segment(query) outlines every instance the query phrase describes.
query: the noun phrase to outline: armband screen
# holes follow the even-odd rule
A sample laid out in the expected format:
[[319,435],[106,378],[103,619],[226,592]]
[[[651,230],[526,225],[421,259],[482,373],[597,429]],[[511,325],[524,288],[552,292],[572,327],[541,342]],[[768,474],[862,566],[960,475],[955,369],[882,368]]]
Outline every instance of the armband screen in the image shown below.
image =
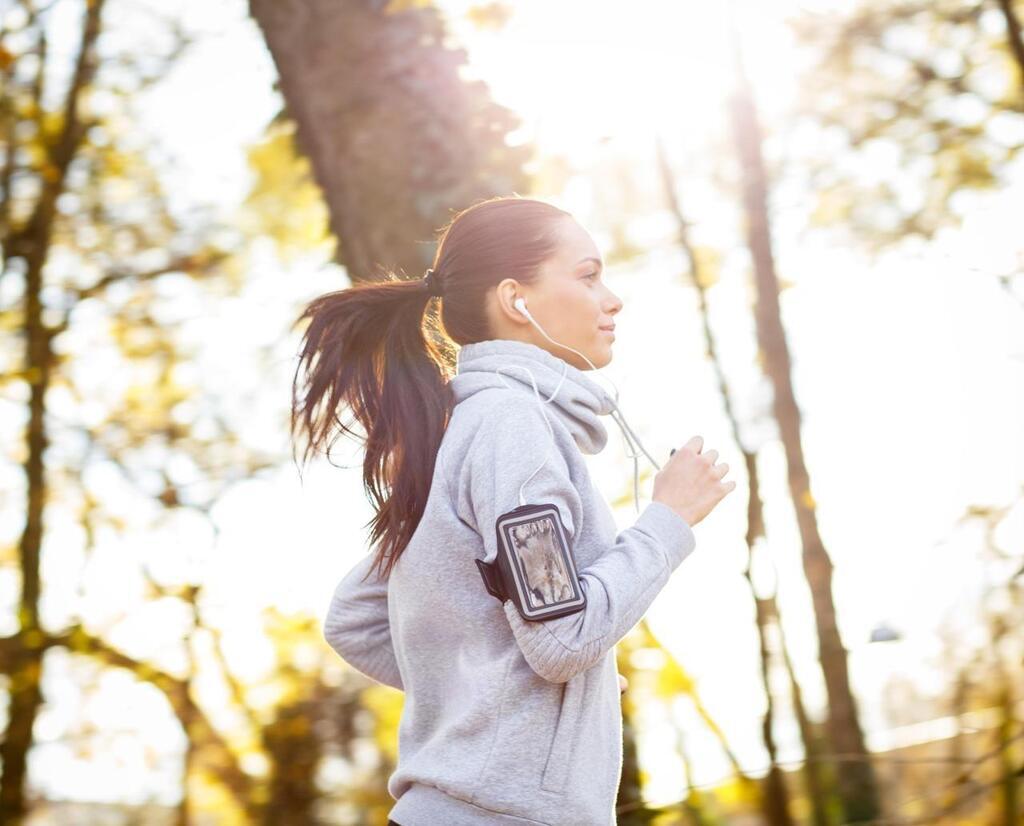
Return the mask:
[[557,506],[550,504],[522,505],[498,517],[495,524],[498,551],[496,560],[490,564],[475,559],[488,592],[503,602],[511,598],[525,620],[544,620],[584,610],[586,599],[580,584],[575,564]]

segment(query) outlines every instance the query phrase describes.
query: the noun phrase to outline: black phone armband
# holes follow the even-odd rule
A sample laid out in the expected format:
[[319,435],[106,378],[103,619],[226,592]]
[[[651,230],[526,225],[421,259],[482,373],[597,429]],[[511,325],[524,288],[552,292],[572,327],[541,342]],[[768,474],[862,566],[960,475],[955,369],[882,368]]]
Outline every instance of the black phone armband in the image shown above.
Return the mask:
[[533,504],[520,506],[498,517],[495,524],[497,536],[497,558],[492,564],[475,559],[487,591],[500,600],[512,599],[524,620],[538,621],[561,616],[584,610],[586,598],[579,581],[575,564],[557,506],[553,504]]

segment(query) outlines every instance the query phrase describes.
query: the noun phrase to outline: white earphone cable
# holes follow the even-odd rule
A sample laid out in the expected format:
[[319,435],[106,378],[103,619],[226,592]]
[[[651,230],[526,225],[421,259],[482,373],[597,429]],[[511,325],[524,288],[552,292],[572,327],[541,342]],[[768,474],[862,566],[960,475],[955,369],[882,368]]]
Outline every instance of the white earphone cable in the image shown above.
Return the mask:
[[[563,374],[550,397],[542,401],[533,372],[523,365],[513,365],[512,368],[521,368],[529,374],[534,393],[549,432],[552,448],[555,444],[554,433],[547,415],[542,404],[552,402],[565,379],[567,372],[567,365],[563,370]],[[547,454],[542,462],[521,485],[519,491],[519,505],[525,505],[526,501],[523,492],[523,488],[536,474],[547,460]],[[508,387],[502,374],[502,370],[500,367],[496,372],[504,385]]]
[[[620,429],[627,457],[633,460],[634,468],[634,496],[635,508],[639,513],[639,481],[638,458],[640,454],[635,451],[634,443],[658,471],[661,467],[646,450],[628,423],[618,403],[619,392],[617,387],[610,378],[601,374],[593,363],[582,353],[574,348],[553,340],[533,318],[526,308],[524,299],[517,299],[514,304],[545,338],[558,346],[571,350],[581,356],[597,374],[608,380],[612,386],[614,393],[610,398],[614,409],[610,415]],[[563,365],[563,374],[550,398],[542,400],[534,377],[529,368],[516,364],[530,374],[533,390],[551,437],[551,444],[554,445],[554,435],[546,413],[543,408],[543,404],[553,401],[566,377],[567,363]],[[525,504],[523,489],[528,481],[543,467],[543,461],[521,486],[519,494],[520,505]],[[459,351],[456,351],[455,372],[459,374]],[[503,383],[507,387],[500,369],[497,372]]]
[[526,308],[524,299],[517,299],[514,303],[527,319],[550,341],[558,346],[571,350],[581,356],[591,367],[598,374],[607,379],[614,389],[614,395],[611,400],[614,408],[612,417],[622,432],[627,455],[634,462],[634,499],[637,512],[639,512],[638,454],[633,450],[632,439],[656,469],[660,471],[660,466],[645,449],[639,439],[629,426],[621,409],[618,404],[619,389],[610,378],[599,373],[595,365],[583,353],[569,346],[553,340],[533,318]]

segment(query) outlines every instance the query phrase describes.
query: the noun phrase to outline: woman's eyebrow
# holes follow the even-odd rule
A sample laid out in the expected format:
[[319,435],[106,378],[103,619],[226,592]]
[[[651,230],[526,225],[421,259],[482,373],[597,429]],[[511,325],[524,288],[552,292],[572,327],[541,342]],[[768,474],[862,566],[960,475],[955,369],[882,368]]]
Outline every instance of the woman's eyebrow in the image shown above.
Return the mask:
[[577,266],[585,262],[590,261],[594,262],[598,267],[603,269],[603,264],[600,259],[593,257],[584,257],[577,262]]

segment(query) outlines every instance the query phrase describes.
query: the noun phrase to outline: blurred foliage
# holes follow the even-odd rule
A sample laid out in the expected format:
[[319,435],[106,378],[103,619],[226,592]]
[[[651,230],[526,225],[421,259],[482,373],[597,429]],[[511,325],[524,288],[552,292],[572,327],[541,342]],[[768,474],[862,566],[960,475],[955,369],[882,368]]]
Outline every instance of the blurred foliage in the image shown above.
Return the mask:
[[[248,162],[254,181],[239,212],[238,226],[247,237],[268,236],[274,240],[280,257],[285,264],[331,241],[327,211],[321,191],[312,176],[309,160],[295,146],[293,122],[280,119],[270,125],[263,140],[248,149]],[[287,203],[287,209],[282,209],[282,202]]]
[[[393,16],[346,16],[355,6],[340,3],[321,33],[349,28],[324,79],[301,75],[302,41],[278,45],[277,55],[291,55],[302,98],[287,105],[247,156],[255,183],[232,223],[171,209],[168,183],[174,175],[141,129],[132,104],[152,85],[169,75],[192,44],[180,22],[165,17],[156,38],[114,38],[136,22],[129,6],[65,0],[44,4],[18,0],[0,12],[0,388],[13,437],[5,440],[3,460],[25,483],[2,491],[2,505],[25,522],[20,536],[0,540],[0,570],[16,586],[0,650],[8,717],[3,748],[6,823],[22,793],[11,779],[38,742],[44,704],[52,706],[47,745],[83,759],[106,757],[124,744],[96,722],[95,698],[113,691],[126,708],[155,694],[187,740],[180,773],[184,795],[173,820],[215,816],[218,823],[384,822],[392,803],[385,786],[396,759],[403,694],[355,674],[324,645],[317,617],[267,608],[244,646],[262,668],[242,669],[216,610],[236,606],[202,572],[219,539],[214,510],[233,488],[281,466],[286,458],[245,436],[247,378],[209,370],[209,321],[247,298],[250,241],[269,236],[285,263],[332,243],[358,276],[364,262],[421,263],[450,206],[496,190],[559,192],[578,170],[569,156],[542,157],[523,175],[530,146],[508,144],[519,120],[491,102],[485,84],[462,81],[465,54],[443,46],[447,34],[433,3],[401,0],[386,4]],[[930,3],[861,2],[850,13],[803,14],[793,23],[808,54],[821,54],[807,81],[804,115],[844,138],[811,167],[819,194],[814,220],[847,227],[866,243],[880,247],[916,232],[928,237],[958,219],[956,193],[1000,187],[1021,145],[1005,138],[1022,117],[1022,93],[997,4],[945,1]],[[955,737],[893,749],[884,756],[892,812],[938,823],[980,823],[1008,817],[1020,771],[1024,559],[1001,540],[1012,510],[977,507],[964,520],[984,527],[980,553],[989,586],[975,601],[985,608],[986,634],[948,626],[939,668],[957,676],[946,693],[931,697],[893,680],[890,701],[910,715],[956,714]],[[757,787],[743,772],[721,725],[701,701],[698,680],[642,623],[618,646],[618,668],[630,681],[623,699],[627,744],[620,823],[730,823],[757,809]],[[629,263],[648,251],[621,217],[650,209],[628,161],[611,161],[595,192],[599,218],[611,228],[608,262]],[[685,800],[650,808],[641,799],[651,778],[634,747],[648,714],[673,725]],[[693,788],[689,732],[669,715],[683,703],[733,767],[720,783]],[[858,176],[857,158],[873,153],[889,156],[900,175],[874,182]],[[482,2],[465,13],[478,29],[501,28],[513,6]],[[703,288],[721,277],[723,252],[702,244],[693,250]],[[71,49],[56,49],[54,10],[81,11]],[[113,589],[94,575],[111,546],[124,550]],[[176,749],[138,736],[141,760],[156,767]],[[787,773],[797,814],[807,811],[796,770]],[[324,141],[300,140],[301,116],[328,113],[305,127]],[[42,697],[43,677],[66,680],[60,694]],[[351,72],[363,42],[375,46],[374,58]],[[632,481],[612,506],[633,508]],[[119,643],[141,628],[144,642],[131,650]],[[273,353],[252,352],[257,374]],[[349,73],[348,85],[333,86],[333,72]],[[159,823],[148,807],[138,822]],[[654,475],[644,462],[640,484]]]
[[[24,769],[44,702],[40,687],[66,673],[83,675],[74,691],[91,692],[108,683],[105,670],[133,677],[114,690],[133,695],[143,685],[159,692],[189,740],[182,769],[182,812],[218,811],[226,822],[251,822],[262,801],[274,802],[261,777],[242,768],[246,746],[276,758],[266,744],[292,708],[272,705],[258,716],[218,648],[200,561],[216,547],[217,526],[210,512],[234,485],[282,464],[286,456],[248,443],[220,396],[223,380],[204,365],[206,321],[245,290],[245,238],[237,229],[196,213],[182,215],[171,208],[166,183],[173,170],[160,166],[155,138],[139,130],[135,102],[146,89],[166,76],[194,42],[178,22],[135,9],[95,0],[86,4],[63,0],[39,6],[28,1],[7,5],[0,16],[0,234],[2,309],[0,316],[0,381],[8,414],[6,427],[22,424],[21,437],[5,440],[4,463],[20,466],[25,487],[4,493],[4,509],[22,519],[22,532],[0,562],[20,588],[7,634],[0,641],[9,705],[3,760],[0,822],[17,822],[25,808]],[[85,703],[61,707],[60,735],[74,733],[73,749],[80,755],[100,754],[109,735],[94,724],[95,709]],[[235,728],[226,725],[215,692],[197,690],[212,683],[233,686]],[[123,548],[117,584],[98,577],[117,545]],[[295,675],[280,701],[318,684],[313,672]],[[138,631],[160,615],[165,626],[149,647],[138,644]],[[321,636],[308,620],[300,632],[309,643]],[[162,643],[168,632],[179,635],[171,652]],[[131,653],[111,640],[133,640]],[[103,668],[83,671],[80,659]],[[39,608],[50,605],[45,625]]]
[[[929,239],[942,227],[958,225],[969,202],[958,204],[957,193],[992,189],[1004,185],[1004,171],[1024,147],[1024,85],[1012,55],[1005,16],[999,5],[981,0],[897,0],[859,0],[849,10],[820,12],[802,11],[790,21],[799,46],[815,59],[801,80],[801,103],[795,115],[816,123],[826,131],[817,154],[806,160],[818,201],[811,219],[819,225],[829,224],[874,252],[914,234]],[[887,169],[876,181],[866,170],[867,160]]]

